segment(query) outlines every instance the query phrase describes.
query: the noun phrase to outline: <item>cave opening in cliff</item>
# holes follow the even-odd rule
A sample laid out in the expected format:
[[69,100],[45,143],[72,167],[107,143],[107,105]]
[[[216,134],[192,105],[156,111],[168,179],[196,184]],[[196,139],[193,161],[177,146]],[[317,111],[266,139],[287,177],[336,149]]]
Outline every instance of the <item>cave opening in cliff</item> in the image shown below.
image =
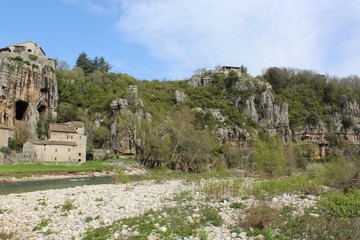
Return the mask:
[[25,119],[25,115],[28,107],[29,105],[29,103],[25,101],[19,100],[18,100],[15,105],[16,108],[15,113],[16,115],[15,116],[16,120],[20,120],[20,121]]
[[46,106],[44,105],[40,105],[40,107],[39,105],[37,109],[40,115],[44,114],[46,111]]
[[44,94],[49,92],[49,89],[46,87],[44,87],[40,89],[40,92]]

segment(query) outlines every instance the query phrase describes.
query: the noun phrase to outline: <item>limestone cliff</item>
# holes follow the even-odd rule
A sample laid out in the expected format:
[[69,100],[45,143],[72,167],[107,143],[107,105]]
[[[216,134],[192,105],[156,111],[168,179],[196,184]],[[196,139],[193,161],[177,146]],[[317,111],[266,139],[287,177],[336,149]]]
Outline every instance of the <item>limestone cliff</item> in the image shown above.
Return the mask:
[[46,57],[42,49],[32,42],[27,42],[0,49],[0,124],[10,127],[14,126],[19,122],[25,122],[33,135],[36,136],[36,124],[40,117],[47,118],[52,117],[56,117],[56,110],[58,99],[58,92],[55,71],[55,61]]
[[135,154],[137,144],[141,144],[138,138],[138,130],[137,128],[141,121],[151,121],[151,114],[144,112],[144,105],[141,99],[138,98],[138,93],[136,85],[129,85],[126,94],[126,98],[118,98],[113,100],[110,105],[114,119],[111,125],[111,145],[113,150],[118,153],[125,154]]

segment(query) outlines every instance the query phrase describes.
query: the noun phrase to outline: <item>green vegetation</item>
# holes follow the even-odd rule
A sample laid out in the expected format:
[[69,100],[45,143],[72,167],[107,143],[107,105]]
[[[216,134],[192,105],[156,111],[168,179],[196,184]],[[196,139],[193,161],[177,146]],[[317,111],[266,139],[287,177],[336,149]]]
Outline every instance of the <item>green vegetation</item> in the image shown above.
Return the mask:
[[111,165],[111,163],[124,162],[129,164],[134,163],[134,160],[128,159],[112,159],[107,161],[88,161],[81,165],[65,164],[52,164],[50,163],[46,164],[38,163],[28,164],[5,165],[1,166],[0,171],[0,176],[13,177],[21,178],[24,177],[49,173],[56,173],[60,174],[73,173],[87,171],[111,171],[122,170],[124,167],[116,165]]
[[34,60],[32,61],[36,61],[38,58],[38,56],[33,54],[28,54],[29,59]]
[[76,209],[76,206],[74,204],[74,200],[68,199],[67,198],[63,205],[61,205],[61,209],[63,212],[67,212],[71,210]]
[[93,229],[88,231],[83,239],[108,239],[117,234],[117,238],[125,238],[130,240],[141,239],[147,239],[148,236],[155,235],[160,239],[176,239],[183,237],[197,236],[201,239],[206,239],[207,235],[205,231],[201,228],[208,225],[221,226],[222,222],[221,218],[217,209],[212,207],[206,206],[194,208],[189,199],[187,193],[182,193],[174,199],[178,202],[177,207],[169,207],[157,211],[151,210],[147,212],[142,216],[122,219],[113,223],[109,226]]
[[33,229],[33,231],[38,231],[42,230],[42,229],[50,224],[51,220],[52,219],[42,219]]
[[253,195],[258,199],[271,199],[272,197],[280,195],[286,193],[290,194],[294,193],[301,194],[318,194],[321,189],[320,185],[314,180],[310,180],[305,176],[292,176],[287,178],[279,179],[273,179],[265,181],[261,181],[254,183],[252,187],[249,189],[249,193]]
[[223,179],[219,178],[221,179],[216,179],[205,182],[203,187],[202,190],[206,196],[207,199],[217,199],[225,197],[233,196],[237,196],[241,193],[242,181],[239,179]]

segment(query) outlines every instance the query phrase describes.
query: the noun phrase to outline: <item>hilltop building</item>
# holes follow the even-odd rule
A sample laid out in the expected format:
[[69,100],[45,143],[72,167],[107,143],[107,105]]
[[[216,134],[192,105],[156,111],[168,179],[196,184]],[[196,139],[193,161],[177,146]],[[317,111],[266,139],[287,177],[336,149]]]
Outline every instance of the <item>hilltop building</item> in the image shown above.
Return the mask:
[[24,144],[23,149],[23,155],[24,159],[31,161],[47,162],[60,163],[86,163],[86,146],[87,138],[85,134],[85,127],[84,123],[80,122],[67,122],[69,123],[57,124],[49,124],[48,140],[29,140]]

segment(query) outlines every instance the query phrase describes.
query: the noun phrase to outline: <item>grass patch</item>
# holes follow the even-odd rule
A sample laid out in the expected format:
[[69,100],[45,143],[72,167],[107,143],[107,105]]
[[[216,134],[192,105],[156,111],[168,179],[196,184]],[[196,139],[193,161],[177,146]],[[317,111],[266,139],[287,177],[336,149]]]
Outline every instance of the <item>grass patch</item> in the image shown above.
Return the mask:
[[239,179],[232,179],[228,178],[226,179],[220,179],[210,180],[204,183],[202,190],[205,194],[208,200],[213,199],[217,199],[222,198],[228,196],[237,196],[240,194],[243,181]]
[[8,209],[0,209],[0,214],[5,214],[6,213],[11,211]]
[[286,193],[290,194],[290,193],[313,194],[317,194],[320,192],[321,186],[314,181],[308,179],[307,176],[293,176],[285,178],[263,181],[255,183],[251,189],[249,189],[249,194],[253,194],[256,198],[261,200],[268,199],[272,198],[272,197]]
[[87,231],[83,239],[124,239],[133,240],[148,239],[148,236],[153,235],[157,237],[157,239],[173,239],[188,238],[191,236],[196,236],[200,239],[207,239],[207,233],[202,228],[207,225],[221,226],[222,222],[218,209],[208,206],[193,206],[188,192],[183,192],[173,199],[180,204],[176,207],[169,207],[157,211],[151,210],[147,212],[142,216],[123,219],[115,222],[111,225],[90,230]]
[[5,165],[0,168],[0,176],[13,177],[21,178],[25,177],[29,177],[35,175],[39,175],[47,173],[54,174],[54,173],[59,174],[74,173],[84,171],[112,171],[120,169],[123,169],[123,166],[114,164],[115,165],[110,165],[106,163],[123,162],[132,162],[135,160],[121,159],[114,159],[107,161],[88,161],[81,165],[69,164],[58,164],[48,163],[44,164],[38,163],[30,164],[26,163],[14,165]]
[[234,202],[230,204],[230,208],[237,209],[242,209],[246,206],[242,203],[240,202]]
[[61,210],[64,212],[68,211],[67,212],[76,208],[74,204],[74,200],[68,199],[67,199],[61,207]]
[[42,229],[50,224],[51,220],[52,219],[42,219],[33,229],[33,231],[38,231],[42,230]]

